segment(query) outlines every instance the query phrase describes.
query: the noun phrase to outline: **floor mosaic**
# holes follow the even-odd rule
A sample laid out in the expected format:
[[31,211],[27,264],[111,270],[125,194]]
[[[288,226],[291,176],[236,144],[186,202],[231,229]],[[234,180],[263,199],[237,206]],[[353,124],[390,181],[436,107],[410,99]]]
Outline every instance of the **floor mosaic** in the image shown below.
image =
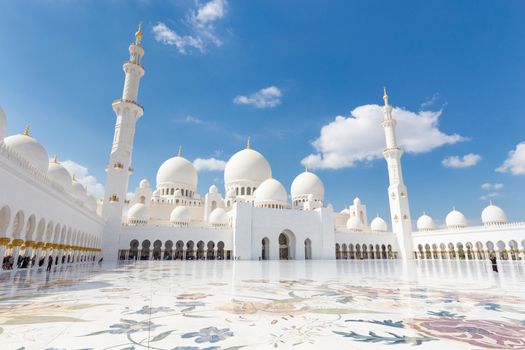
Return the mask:
[[405,265],[398,261],[287,261],[283,262],[205,261],[163,261],[159,262],[140,262],[128,265],[61,268],[50,273],[21,271],[14,273],[0,273],[0,349],[113,349],[117,350],[164,349],[208,350],[215,349],[318,349],[327,346],[337,349],[398,349],[410,346],[416,349],[525,349],[525,263],[517,262],[500,265],[500,273],[493,273],[485,262],[449,261],[421,261]]

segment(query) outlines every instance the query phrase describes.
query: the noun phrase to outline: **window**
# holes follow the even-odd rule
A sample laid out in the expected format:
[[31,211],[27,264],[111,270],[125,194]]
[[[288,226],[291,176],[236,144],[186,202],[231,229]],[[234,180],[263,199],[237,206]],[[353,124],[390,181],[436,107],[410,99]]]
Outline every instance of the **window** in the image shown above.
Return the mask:
[[245,189],[243,186],[241,189],[241,195],[245,195]]

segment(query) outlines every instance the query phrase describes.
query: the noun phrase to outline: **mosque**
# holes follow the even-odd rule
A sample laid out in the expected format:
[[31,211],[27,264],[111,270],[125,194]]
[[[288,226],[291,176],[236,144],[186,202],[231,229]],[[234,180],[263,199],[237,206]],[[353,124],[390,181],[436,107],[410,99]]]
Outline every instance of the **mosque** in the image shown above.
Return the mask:
[[143,116],[144,108],[138,102],[139,83],[144,74],[142,35],[140,27],[129,47],[130,58],[123,65],[125,79],[122,97],[111,103],[116,116],[115,131],[108,163],[104,198],[98,200],[86,193],[86,189],[60,163],[56,157],[50,159],[46,150],[27,129],[21,134],[6,136],[7,118],[0,108],[0,261],[8,257],[16,262],[23,256],[37,262],[50,259],[56,264],[74,264],[97,260],[102,256],[106,261],[125,260],[219,259],[264,260],[291,259],[487,259],[488,254],[494,254],[501,259],[520,260],[525,258],[525,222],[508,222],[504,211],[491,203],[481,212],[482,226],[470,226],[462,213],[455,209],[446,216],[446,227],[438,227],[427,213],[418,218],[414,230],[410,212],[408,191],[404,183],[401,162],[403,151],[396,143],[396,125],[388,95],[384,91],[383,122],[378,127],[384,128],[386,144],[384,152],[389,178],[387,192],[390,208],[390,221],[377,216],[369,222],[367,206],[357,197],[351,206],[338,212],[326,202],[324,184],[316,174],[306,169],[293,180],[289,198],[287,190],[272,174],[270,162],[249,144],[229,158],[224,173],[224,193],[213,184],[203,196],[197,192],[198,174],[192,163],[179,154],[165,161],[157,171],[155,186],[144,178],[134,192],[134,200],[127,201],[129,175],[134,171],[131,165],[136,122]]

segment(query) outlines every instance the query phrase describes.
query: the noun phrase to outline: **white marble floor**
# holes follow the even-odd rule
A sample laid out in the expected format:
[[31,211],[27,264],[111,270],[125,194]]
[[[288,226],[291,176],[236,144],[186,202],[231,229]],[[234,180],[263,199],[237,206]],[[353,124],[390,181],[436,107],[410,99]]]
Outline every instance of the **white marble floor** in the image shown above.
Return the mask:
[[283,262],[181,261],[140,262],[128,265],[68,267],[50,273],[19,271],[15,273],[0,273],[0,349],[128,349],[319,349],[326,345],[336,349],[398,349],[410,346],[421,349],[525,349],[525,262],[511,262],[500,265],[500,273],[495,274],[485,262],[447,261],[419,261],[406,266],[397,261],[344,261],[287,261]]

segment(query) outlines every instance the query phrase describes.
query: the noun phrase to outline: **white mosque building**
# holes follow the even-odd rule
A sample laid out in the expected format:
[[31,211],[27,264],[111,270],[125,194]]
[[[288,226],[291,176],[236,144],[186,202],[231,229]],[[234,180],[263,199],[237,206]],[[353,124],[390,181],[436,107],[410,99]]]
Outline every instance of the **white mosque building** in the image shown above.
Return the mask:
[[490,253],[502,259],[520,260],[525,258],[525,222],[509,223],[503,210],[491,203],[482,211],[482,226],[470,226],[462,213],[454,208],[446,217],[446,227],[439,228],[427,213],[418,218],[414,232],[410,213],[408,192],[403,180],[401,161],[403,151],[396,143],[396,123],[386,90],[384,94],[384,120],[380,126],[385,131],[386,145],[383,153],[388,165],[389,183],[387,191],[390,207],[390,225],[379,216],[369,222],[366,205],[358,198],[353,199],[353,205],[338,212],[326,204],[324,184],[318,176],[306,169],[294,179],[290,189],[290,197],[282,184],[272,177],[271,165],[265,157],[248,144],[228,160],[224,173],[224,194],[213,184],[204,196],[197,192],[198,174],[192,163],[183,157],[182,152],[159,166],[154,187],[145,178],[135,190],[133,202],[125,200],[128,188],[136,123],[145,111],[138,101],[139,83],[145,71],[141,61],[143,56],[142,33],[139,27],[135,41],[129,46],[130,58],[124,64],[125,79],[122,97],[112,103],[116,118],[115,132],[108,164],[105,196],[98,201],[86,194],[86,190],[60,163],[57,158],[50,159],[46,150],[27,130],[21,134],[6,136],[7,118],[0,108],[0,261],[9,256],[16,261],[21,257],[30,257],[38,261],[52,257],[55,264],[85,263],[103,257],[107,260],[238,259],[246,260],[311,259],[486,259]]

